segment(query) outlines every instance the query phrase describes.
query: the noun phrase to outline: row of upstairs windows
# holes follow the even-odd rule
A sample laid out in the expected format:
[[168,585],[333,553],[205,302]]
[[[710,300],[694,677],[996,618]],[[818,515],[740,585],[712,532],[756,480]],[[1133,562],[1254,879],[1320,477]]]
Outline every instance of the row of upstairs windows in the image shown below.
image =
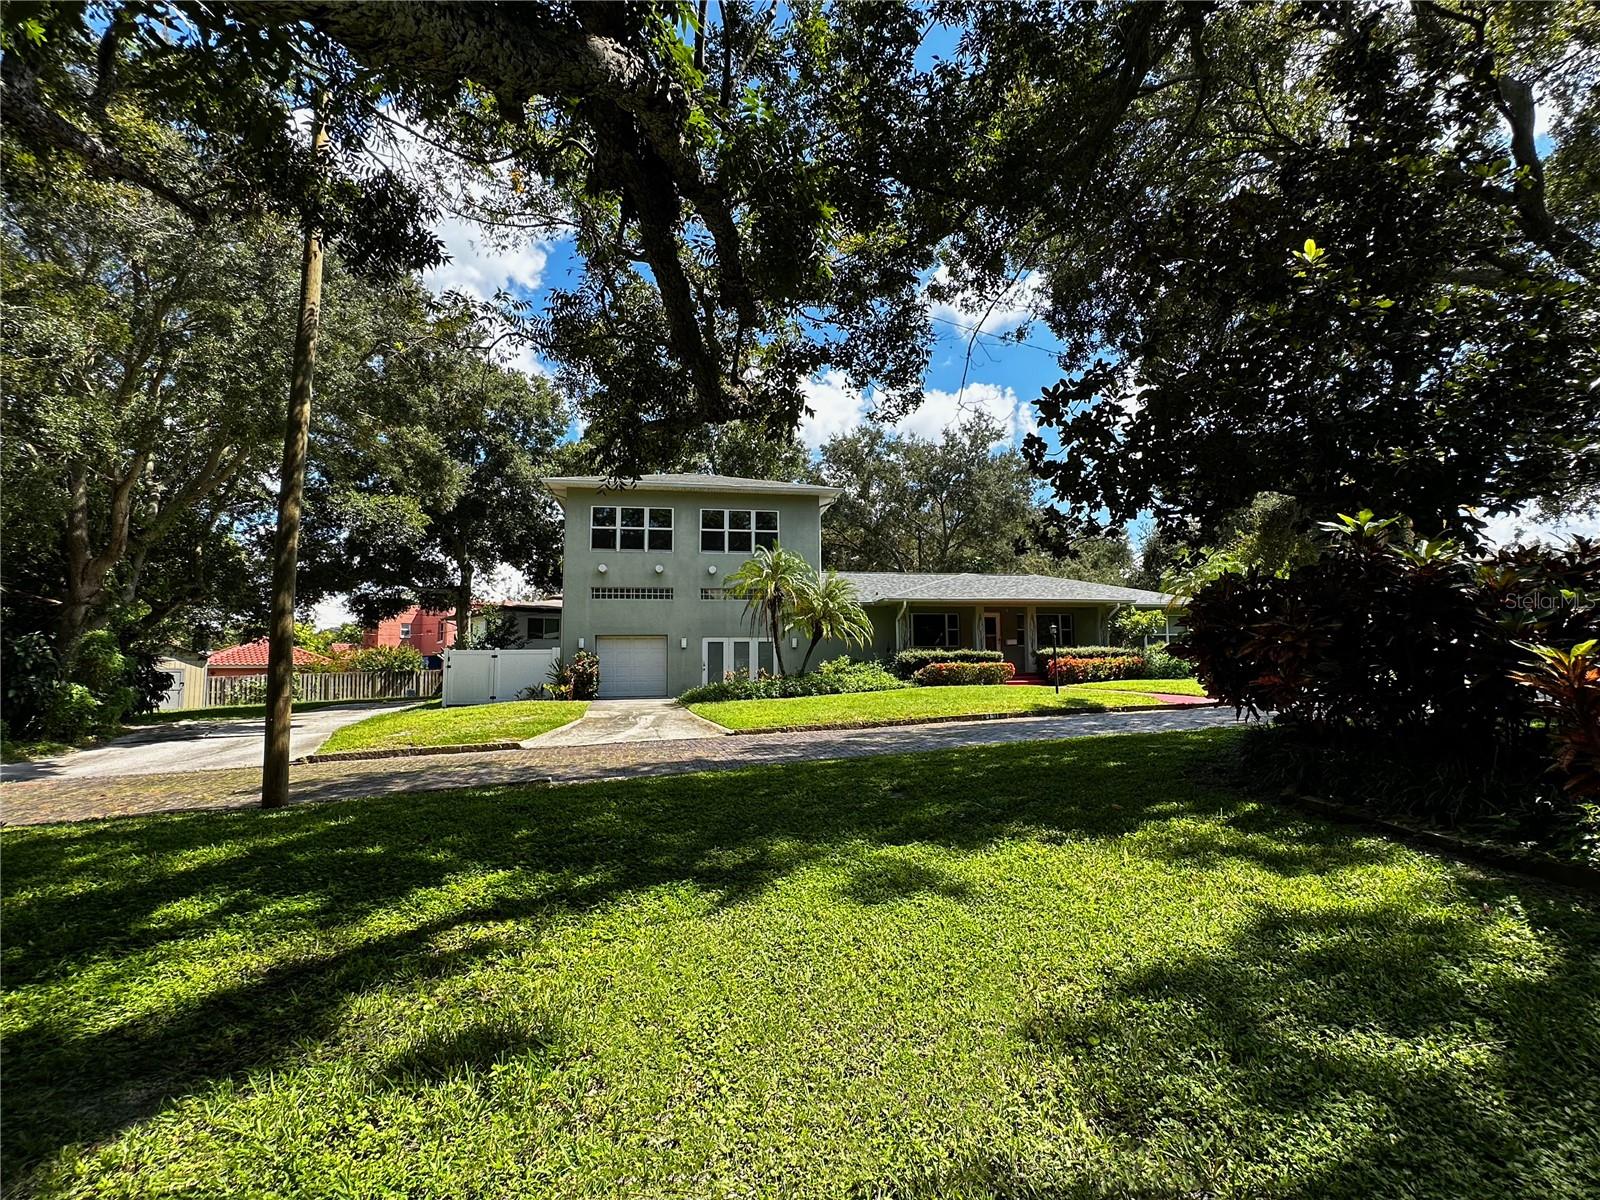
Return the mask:
[[[591,549],[605,551],[641,551],[670,552],[674,549],[674,517],[672,508],[611,506],[590,506]],[[700,551],[708,553],[750,553],[757,548],[774,548],[779,542],[779,514],[776,510],[730,509],[700,509]]]

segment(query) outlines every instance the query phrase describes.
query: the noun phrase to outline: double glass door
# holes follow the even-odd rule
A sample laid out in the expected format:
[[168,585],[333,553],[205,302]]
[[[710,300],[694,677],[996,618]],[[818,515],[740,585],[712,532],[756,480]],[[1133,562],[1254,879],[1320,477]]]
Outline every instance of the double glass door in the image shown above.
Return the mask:
[[702,682],[718,682],[730,675],[754,680],[762,672],[770,674],[775,670],[771,639],[740,637],[736,638],[709,638],[703,640]]

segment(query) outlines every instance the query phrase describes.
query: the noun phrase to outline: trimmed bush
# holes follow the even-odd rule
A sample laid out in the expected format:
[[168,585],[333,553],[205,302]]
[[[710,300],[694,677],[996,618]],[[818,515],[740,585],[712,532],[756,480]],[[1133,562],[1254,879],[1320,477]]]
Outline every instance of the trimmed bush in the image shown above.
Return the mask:
[[858,661],[842,656],[822,664],[816,671],[801,676],[774,676],[763,674],[754,679],[735,676],[689,689],[680,695],[679,701],[686,704],[755,699],[775,699],[817,695],[868,692],[899,689],[908,686],[875,661]]
[[1015,675],[1014,665],[1006,661],[982,661],[978,662],[936,662],[928,664],[915,672],[913,679],[920,686],[946,686],[1004,684]]
[[957,648],[917,648],[900,651],[892,660],[891,669],[895,675],[903,679],[911,679],[919,669],[933,663],[980,662],[999,662],[1004,660],[1001,652],[996,650]]
[[1162,646],[1151,646],[1143,652],[1145,667],[1139,678],[1154,679],[1173,679],[1194,677],[1196,673],[1195,665],[1187,660],[1176,656]]
[[1048,674],[1049,664],[1052,660],[1059,658],[1091,659],[1106,658],[1125,658],[1131,656],[1141,656],[1141,650],[1124,646],[1063,646],[1059,647],[1040,647],[1036,652],[1036,666],[1040,674]]
[[1064,656],[1051,660],[1046,667],[1046,676],[1053,682],[1064,684],[1095,682],[1145,677],[1146,663],[1144,656],[1125,654],[1118,656],[1106,656],[1088,657]]

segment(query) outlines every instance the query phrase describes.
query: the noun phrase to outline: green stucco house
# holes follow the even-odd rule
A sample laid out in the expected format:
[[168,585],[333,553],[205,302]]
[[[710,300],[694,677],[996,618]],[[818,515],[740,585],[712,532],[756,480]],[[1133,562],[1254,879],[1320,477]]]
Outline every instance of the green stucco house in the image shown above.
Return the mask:
[[[728,595],[724,582],[757,547],[779,545],[820,566],[822,522],[838,488],[714,475],[645,475],[627,489],[608,488],[602,477],[554,477],[544,481],[565,511],[565,532],[560,647],[566,657],[584,648],[600,655],[602,698],[667,696],[731,672],[750,673],[774,669],[770,639],[753,630],[743,602]],[[1024,674],[1033,671],[1035,649],[1049,644],[1053,626],[1062,645],[1104,644],[1111,615],[1121,606],[1164,608],[1171,600],[1165,594],[1048,576],[842,572],[853,583],[875,629],[871,654],[886,656],[908,647],[972,647],[998,650]],[[841,648],[823,646],[818,655],[838,654]]]

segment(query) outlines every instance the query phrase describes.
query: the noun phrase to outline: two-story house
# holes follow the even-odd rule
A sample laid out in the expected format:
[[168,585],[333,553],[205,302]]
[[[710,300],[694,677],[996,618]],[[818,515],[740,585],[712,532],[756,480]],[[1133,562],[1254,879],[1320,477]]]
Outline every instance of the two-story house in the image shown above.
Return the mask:
[[[563,656],[587,648],[601,657],[601,697],[666,696],[732,672],[750,675],[775,669],[770,637],[752,625],[744,603],[727,592],[726,580],[758,547],[779,545],[820,567],[822,522],[838,488],[716,475],[646,475],[626,489],[609,489],[601,477],[557,477],[545,481],[565,513],[564,583],[560,641]],[[908,647],[972,647],[998,650],[1026,675],[1040,646],[1102,644],[1108,640],[1110,616],[1120,607],[1164,608],[1172,599],[1164,594],[1048,576],[845,572],[873,623],[873,645],[856,653],[886,656]],[[792,670],[803,650],[799,632],[788,636],[783,651]],[[823,645],[819,657],[837,655],[842,647]]]

